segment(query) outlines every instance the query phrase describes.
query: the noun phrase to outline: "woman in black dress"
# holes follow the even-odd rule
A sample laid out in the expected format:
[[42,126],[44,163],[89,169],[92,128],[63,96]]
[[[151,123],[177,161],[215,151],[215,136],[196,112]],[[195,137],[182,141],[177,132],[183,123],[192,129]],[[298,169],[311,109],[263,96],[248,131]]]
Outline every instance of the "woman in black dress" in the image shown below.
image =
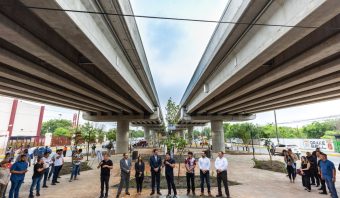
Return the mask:
[[141,156],[139,156],[137,162],[135,164],[135,175],[137,187],[137,194],[141,195],[142,189],[144,177],[145,164],[144,163]]

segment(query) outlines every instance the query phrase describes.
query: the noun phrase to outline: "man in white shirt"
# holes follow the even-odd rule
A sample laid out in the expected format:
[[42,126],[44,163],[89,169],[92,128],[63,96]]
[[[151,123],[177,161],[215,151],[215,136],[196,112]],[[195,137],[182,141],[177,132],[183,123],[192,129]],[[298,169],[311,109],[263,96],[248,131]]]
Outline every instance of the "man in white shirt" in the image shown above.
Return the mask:
[[48,187],[46,184],[46,183],[50,169],[50,167],[52,163],[52,158],[50,157],[50,153],[46,152],[45,154],[44,152],[44,157],[42,159],[44,162],[44,171],[43,186],[41,187],[45,188],[49,188]]
[[222,197],[221,183],[223,182],[227,198],[231,198],[230,197],[228,186],[227,172],[228,162],[226,158],[225,159],[224,154],[221,150],[219,153],[218,151],[218,156],[215,161],[215,166],[217,174],[218,190],[218,195],[215,196],[218,197]]
[[201,181],[200,185],[201,189],[201,196],[204,196],[204,180],[205,180],[207,185],[208,191],[208,196],[211,196],[210,185],[210,173],[209,175],[210,167],[210,160],[207,156],[206,158],[207,152],[208,151],[204,151],[201,158],[199,158],[200,177],[200,181]]
[[64,160],[62,154],[63,150],[62,149],[58,149],[56,154],[54,158],[55,162],[54,160],[54,170],[52,182],[52,185],[56,185],[56,183],[61,183],[57,181],[59,174],[63,164],[64,164]]

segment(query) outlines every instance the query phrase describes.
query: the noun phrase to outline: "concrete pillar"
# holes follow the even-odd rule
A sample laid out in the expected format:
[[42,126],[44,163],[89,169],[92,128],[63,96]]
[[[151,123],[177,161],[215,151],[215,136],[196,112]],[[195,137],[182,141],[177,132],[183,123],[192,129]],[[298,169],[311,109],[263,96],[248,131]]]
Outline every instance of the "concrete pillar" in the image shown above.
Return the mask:
[[150,128],[148,127],[144,127],[144,138],[148,143],[149,145],[151,140],[150,132]]
[[181,130],[179,133],[180,137],[184,138],[185,140],[185,135],[184,130]]
[[225,149],[224,135],[223,126],[223,121],[221,120],[214,120],[212,121],[211,121],[212,145],[213,153],[218,153],[216,152],[223,151],[224,153]]
[[156,141],[156,132],[153,130],[151,130],[151,143],[153,147],[155,147]]
[[192,141],[193,136],[192,138],[193,135],[193,126],[189,126],[188,129],[188,142],[191,147]]
[[120,154],[124,153],[128,153],[129,139],[129,121],[123,120],[125,121],[118,121],[117,123],[117,127],[116,144],[116,153]]

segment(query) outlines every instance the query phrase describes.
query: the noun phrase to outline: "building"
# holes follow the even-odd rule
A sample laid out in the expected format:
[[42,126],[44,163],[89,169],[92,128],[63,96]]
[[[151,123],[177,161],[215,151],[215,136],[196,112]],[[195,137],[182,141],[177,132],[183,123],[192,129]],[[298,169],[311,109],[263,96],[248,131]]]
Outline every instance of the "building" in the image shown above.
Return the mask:
[[0,96],[0,147],[1,149],[5,148],[7,144],[15,146],[23,144],[32,144],[30,145],[41,143],[40,135],[45,107],[34,104],[16,99],[9,98]]

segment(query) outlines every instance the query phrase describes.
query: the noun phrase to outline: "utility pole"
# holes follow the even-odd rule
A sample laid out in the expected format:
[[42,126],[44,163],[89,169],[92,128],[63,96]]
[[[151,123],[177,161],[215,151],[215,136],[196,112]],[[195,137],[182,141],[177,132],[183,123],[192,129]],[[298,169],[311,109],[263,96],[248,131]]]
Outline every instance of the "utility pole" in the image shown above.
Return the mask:
[[276,110],[274,110],[275,126],[276,134],[277,138],[277,142],[279,145],[279,141],[278,128],[277,123]]

